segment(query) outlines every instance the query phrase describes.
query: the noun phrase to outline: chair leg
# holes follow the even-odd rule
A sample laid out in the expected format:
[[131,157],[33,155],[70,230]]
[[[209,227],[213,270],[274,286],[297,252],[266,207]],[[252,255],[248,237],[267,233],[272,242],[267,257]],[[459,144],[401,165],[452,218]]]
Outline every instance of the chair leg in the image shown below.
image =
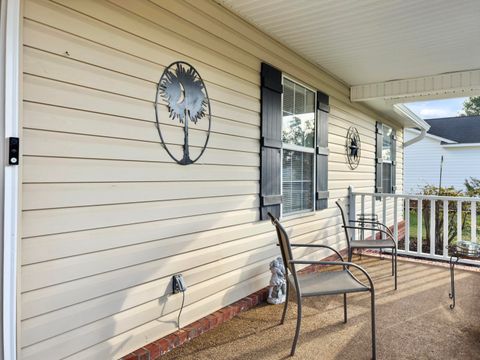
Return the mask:
[[348,250],[348,262],[351,262],[352,258],[352,254],[353,250],[354,249],[350,248]]
[[373,287],[371,290],[371,319],[372,339],[372,360],[376,360],[376,335],[375,314],[375,293]]
[[347,323],[347,295],[348,294],[344,293],[344,323]]
[[287,280],[286,287],[286,295],[284,307],[282,316],[280,324],[283,325],[284,323],[287,311],[289,299],[289,283]]
[[301,298],[297,293],[297,320],[296,329],[291,351],[290,356],[293,356],[295,353],[297,343],[300,331],[301,324],[302,310],[302,302]]
[[397,290],[397,280],[398,268],[397,270],[398,264],[397,259],[398,257],[397,250],[395,247],[395,273],[394,277],[395,283],[395,290]]
[[391,255],[392,257],[391,261],[392,259],[392,265],[391,263],[392,269],[392,276],[394,276],[394,260],[395,262],[394,257],[394,248],[392,248],[392,252]]

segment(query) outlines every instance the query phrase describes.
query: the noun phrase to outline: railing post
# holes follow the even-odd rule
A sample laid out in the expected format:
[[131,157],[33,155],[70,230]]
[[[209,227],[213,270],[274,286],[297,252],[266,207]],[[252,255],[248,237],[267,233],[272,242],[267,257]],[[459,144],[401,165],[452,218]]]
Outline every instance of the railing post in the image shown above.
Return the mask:
[[461,241],[462,239],[462,201],[460,200],[461,201],[457,201],[457,241]]
[[477,225],[476,223],[477,219],[476,202],[472,200],[471,205],[471,241],[473,242],[477,242],[477,235],[476,237]]
[[[376,212],[376,196],[374,195],[372,195],[371,199],[372,203],[371,204],[371,208],[372,218],[375,218]],[[375,227],[372,227],[371,233],[372,239],[375,239],[376,234],[375,229]]]
[[435,255],[435,242],[436,244],[435,237],[436,217],[435,210],[436,212],[435,200],[430,200],[430,235],[429,233],[430,241],[430,255]]
[[410,200],[407,196],[407,198],[405,198],[405,247],[404,251],[409,252],[410,250],[410,217]]
[[393,200],[394,204],[394,236],[396,240],[397,238],[397,246],[398,244],[398,218],[397,220],[398,211],[397,206],[398,208],[398,202],[396,197],[395,196]]
[[[387,221],[387,208],[386,204],[387,200],[387,197],[383,197],[382,202],[382,222],[387,226],[388,226]],[[382,234],[381,238],[383,239],[384,237]]]
[[447,250],[448,242],[448,238],[449,234],[448,227],[448,219],[449,213],[448,215],[449,209],[448,200],[444,200],[443,203],[443,250],[442,254],[445,259],[448,258],[448,248]]
[[[365,195],[361,195],[361,214],[365,214]],[[360,238],[361,240],[365,240],[365,230],[362,229],[360,232]],[[361,226],[363,226],[366,224],[362,223]]]
[[[349,220],[353,220],[352,221],[356,220],[356,200],[354,192],[353,186],[349,186],[348,190],[349,208]],[[353,235],[352,239],[356,241],[356,231],[353,231],[352,234]]]
[[423,241],[422,234],[423,226],[422,213],[422,209],[423,203],[422,198],[418,198],[417,213],[417,250],[418,254],[422,254],[422,245]]

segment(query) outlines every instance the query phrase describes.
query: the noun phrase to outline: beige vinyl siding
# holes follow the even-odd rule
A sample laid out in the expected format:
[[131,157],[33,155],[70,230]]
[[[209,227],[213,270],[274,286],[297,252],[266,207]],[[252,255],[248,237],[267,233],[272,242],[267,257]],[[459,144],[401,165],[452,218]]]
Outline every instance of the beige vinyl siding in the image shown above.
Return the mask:
[[[186,325],[265,286],[269,278],[268,263],[279,254],[271,223],[259,221],[260,81],[260,63],[266,60],[290,76],[331,95],[329,179],[329,210],[283,219],[294,241],[310,242],[317,241],[340,248],[346,246],[334,200],[346,197],[348,186],[353,185],[357,191],[372,191],[374,186],[375,121],[383,120],[367,108],[349,104],[347,87],[211,1],[59,1],[25,0],[23,32],[23,199],[22,209],[21,328],[21,359],[102,359],[117,358],[175,330],[181,295],[170,295],[172,274],[183,272],[188,286],[182,324]],[[197,164],[186,166],[175,165],[160,145],[153,110],[156,85],[165,67],[179,59],[193,64],[204,79],[211,99],[212,127],[208,148]],[[350,171],[345,162],[344,145],[347,128],[356,126],[362,138],[362,160],[357,170]],[[169,146],[178,148],[183,140],[176,121],[160,118],[170,140]],[[191,131],[191,146],[201,148],[207,127],[201,120]],[[402,172],[402,138],[398,132],[397,167],[397,185],[400,193]],[[328,256],[328,252],[296,249],[296,255],[317,258]]]

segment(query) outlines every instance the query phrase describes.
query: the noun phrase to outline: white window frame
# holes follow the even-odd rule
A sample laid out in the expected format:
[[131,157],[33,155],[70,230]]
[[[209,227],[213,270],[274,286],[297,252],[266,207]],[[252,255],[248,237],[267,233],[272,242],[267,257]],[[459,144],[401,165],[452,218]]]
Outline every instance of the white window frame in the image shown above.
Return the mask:
[[281,100],[282,126],[282,136],[281,167],[280,171],[281,183],[281,194],[283,198],[283,164],[284,150],[288,150],[313,154],[312,192],[312,209],[308,209],[292,212],[285,214],[282,201],[280,213],[282,218],[303,214],[315,212],[316,176],[316,162],[315,151],[317,144],[317,138],[316,134],[317,128],[317,111],[316,107],[317,99],[317,94],[316,90],[302,82],[283,74],[282,75],[282,88],[284,85],[284,78],[313,92],[314,96],[314,133],[313,146],[312,148],[291,144],[283,143],[283,106],[284,94],[282,91]]
[[[383,159],[383,140],[382,141],[382,145],[381,143],[382,149],[382,164],[390,164],[391,167],[393,163],[397,159],[393,159],[392,154],[393,143],[390,143],[390,160],[387,160]],[[393,127],[384,123],[380,123],[382,124],[382,132],[383,134],[382,139],[383,139],[385,138],[386,134],[385,128],[390,128],[393,134],[394,129]],[[382,186],[382,192],[384,193],[393,193],[391,186],[388,192],[386,192],[383,185],[384,183],[384,172],[382,167],[382,180],[381,178]],[[392,186],[393,182],[392,169],[390,169],[390,174],[391,180],[390,178],[390,183]]]

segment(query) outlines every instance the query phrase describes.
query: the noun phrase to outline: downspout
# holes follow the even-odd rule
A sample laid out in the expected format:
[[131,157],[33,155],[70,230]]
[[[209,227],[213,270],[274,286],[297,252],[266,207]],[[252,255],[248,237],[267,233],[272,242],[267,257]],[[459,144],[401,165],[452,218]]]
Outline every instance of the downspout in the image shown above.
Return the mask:
[[416,137],[411,139],[404,143],[404,147],[410,146],[411,145],[417,142],[422,140],[426,135],[427,131],[425,129],[421,129],[421,130],[420,134]]
[[422,119],[415,114],[403,104],[394,104],[393,107],[395,112],[400,115],[409,119],[418,125],[418,127],[420,130],[420,134],[416,137],[404,143],[404,148],[409,146],[417,142],[422,140],[426,135],[427,131],[430,129],[430,125]]

